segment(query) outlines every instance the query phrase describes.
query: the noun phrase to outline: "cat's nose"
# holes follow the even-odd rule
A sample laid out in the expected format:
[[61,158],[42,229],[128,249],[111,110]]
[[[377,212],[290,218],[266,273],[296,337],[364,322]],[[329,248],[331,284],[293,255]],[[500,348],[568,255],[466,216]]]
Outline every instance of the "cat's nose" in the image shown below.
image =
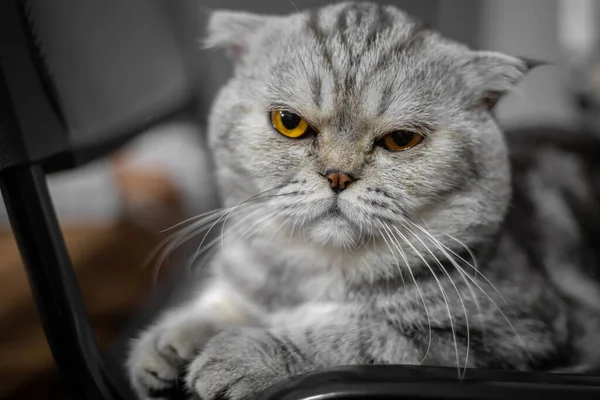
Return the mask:
[[330,184],[331,189],[336,193],[338,193],[346,189],[355,179],[349,174],[338,171],[327,171],[325,175],[326,178]]

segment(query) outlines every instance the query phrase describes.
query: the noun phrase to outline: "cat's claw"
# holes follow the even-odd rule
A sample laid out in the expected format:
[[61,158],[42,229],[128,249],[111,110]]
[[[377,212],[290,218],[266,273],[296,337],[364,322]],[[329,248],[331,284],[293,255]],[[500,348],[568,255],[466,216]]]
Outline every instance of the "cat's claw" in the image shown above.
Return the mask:
[[186,378],[186,384],[190,392],[197,394],[204,400],[245,400],[253,398],[256,394],[287,377],[286,370],[283,365],[279,365],[277,356],[270,347],[268,338],[264,337],[258,329],[240,331],[236,330],[223,332],[209,341],[204,350],[190,365]]

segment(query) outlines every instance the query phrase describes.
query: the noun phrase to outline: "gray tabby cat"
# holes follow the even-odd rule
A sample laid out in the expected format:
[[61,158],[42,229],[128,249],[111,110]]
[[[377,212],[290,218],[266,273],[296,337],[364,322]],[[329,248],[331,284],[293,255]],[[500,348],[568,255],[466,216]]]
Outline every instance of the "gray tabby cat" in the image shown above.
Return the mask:
[[569,206],[592,198],[583,176],[591,173],[576,156],[548,143],[536,142],[525,155],[529,163],[520,164],[519,192],[512,197],[510,160],[505,140],[490,111],[498,99],[517,84],[530,68],[525,60],[494,52],[474,51],[430,31],[397,8],[367,3],[345,3],[287,16],[266,16],[222,11],[212,14],[207,45],[229,50],[235,61],[235,74],[215,101],[208,130],[226,210],[202,220],[203,226],[227,219],[220,250],[210,263],[211,276],[190,302],[169,312],[134,341],[128,364],[132,384],[141,399],[167,397],[183,369],[187,390],[206,399],[244,399],[283,379],[310,371],[348,364],[418,364],[456,367],[460,374],[468,367],[526,370],[563,370],[598,361],[600,345],[595,335],[600,294],[580,273],[598,260],[581,238],[583,232]]

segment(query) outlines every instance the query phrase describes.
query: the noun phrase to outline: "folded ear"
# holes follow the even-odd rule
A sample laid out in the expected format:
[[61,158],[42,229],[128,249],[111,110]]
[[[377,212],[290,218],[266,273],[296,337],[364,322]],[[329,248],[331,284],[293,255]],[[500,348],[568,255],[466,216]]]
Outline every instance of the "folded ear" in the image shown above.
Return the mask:
[[478,104],[489,110],[493,109],[499,100],[508,92],[514,88],[529,71],[538,66],[547,64],[548,63],[513,56],[497,52],[487,51],[479,51],[471,53],[467,63],[468,78],[475,86]]
[[226,50],[235,61],[240,61],[247,50],[249,40],[251,35],[271,19],[272,17],[243,12],[223,10],[216,10],[211,13],[208,24],[206,36],[204,40],[204,48],[218,48]]

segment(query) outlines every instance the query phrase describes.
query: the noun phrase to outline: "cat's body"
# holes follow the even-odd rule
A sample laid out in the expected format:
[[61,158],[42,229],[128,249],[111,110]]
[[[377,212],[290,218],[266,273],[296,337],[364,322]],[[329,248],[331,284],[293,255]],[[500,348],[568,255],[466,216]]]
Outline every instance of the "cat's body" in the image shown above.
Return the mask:
[[[594,211],[600,197],[589,188],[599,174],[592,166],[595,157],[580,157],[562,147],[537,142],[532,151],[513,153],[513,180],[505,141],[488,110],[493,102],[512,87],[528,69],[526,61],[496,53],[474,52],[424,28],[393,7],[346,3],[283,18],[234,13],[215,13],[208,43],[232,50],[236,58],[236,73],[214,103],[209,132],[223,198],[230,210],[221,249],[211,262],[210,275],[194,300],[167,314],[135,342],[128,365],[133,385],[141,398],[166,396],[184,366],[187,388],[207,399],[224,398],[243,399],[286,377],[318,369],[348,364],[417,364],[533,370],[566,369],[598,361],[599,345],[592,332],[599,326],[593,301],[599,297],[596,287],[577,277],[598,263],[593,244],[584,238],[600,230],[600,218]],[[314,134],[294,140],[277,132],[267,116],[281,110],[302,116],[315,130]],[[425,136],[413,147],[395,151],[379,144],[397,129]],[[593,155],[600,145],[592,140],[583,148]],[[592,211],[588,219],[572,212],[585,208]]]

